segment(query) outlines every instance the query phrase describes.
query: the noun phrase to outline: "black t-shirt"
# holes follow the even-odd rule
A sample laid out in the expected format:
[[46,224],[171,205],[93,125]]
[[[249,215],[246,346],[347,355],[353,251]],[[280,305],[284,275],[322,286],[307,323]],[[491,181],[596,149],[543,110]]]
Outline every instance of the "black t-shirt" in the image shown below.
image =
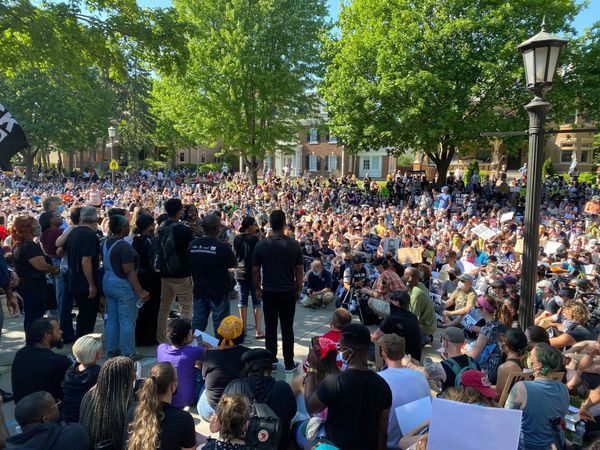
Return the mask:
[[110,262],[113,272],[120,278],[125,279],[126,277],[125,273],[123,270],[122,264],[133,263],[137,269],[139,263],[139,259],[138,255],[131,245],[129,244],[121,238],[110,238],[105,241],[102,249],[104,258],[104,246],[106,246],[106,253],[110,252]]
[[139,261],[138,274],[154,274],[156,273],[153,267],[152,256],[152,240],[150,236],[146,235],[138,235],[133,238],[132,245],[133,248],[137,253],[139,257]]
[[[159,440],[160,444],[157,450],[180,450],[183,448],[191,448],[196,446],[196,436],[195,432],[194,421],[190,413],[181,409],[174,407],[166,403],[162,403],[163,418],[160,424]],[[135,412],[137,405],[132,405],[127,412],[123,441],[126,442],[128,435],[128,425],[133,421]]]
[[246,233],[238,234],[234,239],[233,246],[237,262],[235,273],[235,278],[238,280],[244,280],[252,282],[252,260],[255,247],[259,241],[257,236]]
[[566,333],[578,342],[589,340],[596,340],[597,336],[593,331],[586,327],[578,324],[572,328],[568,331]]
[[325,425],[328,438],[333,441],[336,446],[345,450],[377,450],[379,437],[379,422],[382,411],[391,407],[392,401],[392,394],[389,386],[386,381],[373,371],[367,370],[346,369],[343,373],[329,375],[317,386],[317,395],[320,401],[328,407],[328,413]]
[[32,266],[29,261],[32,258],[40,256],[45,257],[44,253],[39,244],[37,244],[32,241],[25,241],[14,248],[13,253],[15,267],[15,271],[21,280],[20,288],[39,289],[45,282],[45,274]]
[[82,261],[83,257],[91,257],[94,276],[97,284],[99,279],[99,253],[100,249],[98,235],[89,228],[85,226],[80,226],[73,229],[70,233],[64,245],[67,254],[69,270],[69,288],[71,293],[76,294],[83,294],[89,292],[89,286],[82,267]]
[[[183,223],[180,222],[174,225],[173,232],[176,252],[181,263],[179,268],[175,273],[167,275],[161,275],[161,277],[170,278],[185,278],[191,276],[191,268],[187,254],[189,245],[193,237],[193,233],[189,227]],[[168,219],[160,226],[166,226],[174,223],[175,221]]]
[[[442,360],[441,364],[443,368],[446,373],[446,381],[442,385],[442,391],[450,387],[455,387],[456,376],[450,365],[446,362]],[[465,355],[461,355],[451,358],[462,368],[466,368],[469,364],[469,356]],[[480,368],[476,361],[473,360],[479,371]]]
[[62,385],[65,374],[72,363],[66,356],[55,353],[49,349],[32,346],[26,346],[17,352],[13,361],[11,374],[12,378],[12,388],[15,399],[15,404],[23,397],[34,392],[41,391],[49,392],[56,399],[63,399],[63,390]]
[[64,395],[62,413],[62,419],[67,422],[79,422],[80,405],[84,395],[96,384],[100,369],[100,366],[95,364],[88,367],[81,371],[77,369],[79,363],[74,363],[66,372],[63,384]]
[[239,377],[243,366],[241,362],[241,357],[249,348],[239,345],[238,346],[228,347],[221,349],[208,349],[205,353],[205,358],[202,365],[202,371],[209,404],[214,409],[218,403],[226,386],[233,380]]
[[418,318],[412,312],[402,309],[396,308],[392,310],[392,315],[387,318],[380,324],[379,329],[385,334],[397,334],[405,339],[406,347],[406,353],[411,355],[415,359],[420,361],[422,352],[421,341],[421,333]]
[[237,261],[233,252],[229,245],[211,237],[205,236],[193,240],[190,244],[188,252],[189,261],[192,268],[192,274],[194,282],[194,298],[209,298],[222,296],[230,291],[231,285],[229,273],[228,269],[235,267]]
[[303,259],[301,247],[298,242],[291,238],[281,235],[276,235],[262,240],[256,244],[253,259],[253,266],[262,266],[262,289],[267,292],[288,293],[296,291],[296,280],[295,272],[297,266],[303,266]]

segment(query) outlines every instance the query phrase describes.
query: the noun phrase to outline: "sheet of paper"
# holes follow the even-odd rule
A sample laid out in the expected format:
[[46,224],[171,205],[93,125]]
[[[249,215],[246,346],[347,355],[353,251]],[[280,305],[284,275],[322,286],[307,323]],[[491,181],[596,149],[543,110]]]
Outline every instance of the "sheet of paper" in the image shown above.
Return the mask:
[[423,398],[395,408],[397,422],[403,435],[407,434],[409,432],[431,417],[432,407],[431,397],[423,397]]
[[401,248],[397,250],[397,261],[401,264],[414,264],[422,262],[422,258],[423,248]]
[[554,254],[556,254],[559,248],[560,248],[564,245],[560,242],[548,241],[545,247],[545,253],[549,255]]
[[472,450],[481,450],[483,442],[486,450],[501,450],[518,449],[522,411],[509,409],[484,407],[435,398],[433,399],[427,448],[429,450],[449,449]]
[[497,235],[497,232],[484,225],[479,225],[471,229],[471,231],[483,240],[487,240],[492,238]]
[[195,330],[194,332],[194,336],[199,337],[203,340],[202,341],[216,348],[219,344],[219,340],[216,338],[206,333],[199,330]]
[[514,216],[514,212],[507,212],[509,213],[504,213],[501,217],[500,221],[501,223],[512,220]]

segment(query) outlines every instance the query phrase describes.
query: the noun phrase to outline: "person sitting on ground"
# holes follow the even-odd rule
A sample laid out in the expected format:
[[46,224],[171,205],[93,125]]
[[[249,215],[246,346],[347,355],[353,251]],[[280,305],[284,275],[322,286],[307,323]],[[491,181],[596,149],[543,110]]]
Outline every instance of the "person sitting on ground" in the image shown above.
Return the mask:
[[245,434],[247,429],[251,411],[249,400],[244,395],[224,395],[220,401],[216,413],[211,417],[210,426],[211,433],[219,433],[218,439],[209,438],[201,450],[249,450],[252,448],[245,443]]
[[[270,351],[263,349],[253,349],[245,352],[241,359],[244,366],[242,370],[241,378],[231,381],[224,391],[222,395],[241,394],[251,400],[266,403],[278,417],[281,423],[281,438],[278,446],[279,450],[287,450],[290,442],[291,432],[291,421],[297,411],[294,395],[290,386],[284,381],[277,381],[271,376],[272,370],[271,356]],[[257,445],[256,437],[246,435],[246,443]]]
[[22,432],[9,438],[6,444],[6,450],[31,450],[35,449],[54,450],[88,450],[90,446],[89,438],[82,427],[78,424],[70,424],[63,426],[59,425],[60,415],[60,403],[49,392],[39,391],[25,396],[18,401],[15,408],[15,418],[20,427]]
[[138,397],[138,403],[130,407],[127,413],[126,424],[126,434],[122,440],[125,444],[123,449],[130,450],[147,450],[151,449],[174,450],[191,450],[196,448],[196,436],[193,419],[190,413],[175,407],[171,403],[178,386],[177,381],[177,372],[170,362],[161,362],[154,365],[150,370],[149,376],[145,379],[137,393]]
[[450,388],[440,395],[440,398],[488,407],[496,407],[498,406],[494,399],[496,395],[496,393],[484,372],[476,370],[467,370],[461,374],[459,385],[455,387]]
[[[564,446],[564,434],[559,420],[564,418],[569,408],[570,400],[567,387],[561,382],[551,378],[551,374],[561,366],[562,355],[558,350],[545,343],[537,343],[529,355],[528,367],[533,370],[534,380],[517,382],[512,388],[506,401],[505,408],[522,410],[521,433],[519,449],[537,449],[548,448],[555,443],[554,435],[558,433]],[[559,421],[553,426],[550,421]]]
[[135,378],[135,368],[133,360],[124,356],[119,356],[106,361],[101,368],[96,385],[91,388],[85,395],[81,403],[80,412],[80,422],[89,437],[92,448],[101,443],[108,445],[112,444],[112,448],[121,449],[123,433],[127,411],[131,405],[133,398],[133,385]]
[[389,415],[387,432],[388,436],[387,445],[387,449],[397,448],[402,435],[396,415],[396,408],[420,399],[425,397],[430,398],[431,394],[428,382],[424,375],[420,372],[413,369],[405,368],[402,363],[402,359],[406,356],[405,345],[405,339],[395,334],[384,334],[378,340],[381,355],[387,368],[378,374],[389,384],[392,395],[392,407]]
[[171,342],[171,345],[165,344],[160,344],[157,349],[157,362],[170,362],[177,371],[178,389],[174,394],[171,403],[173,407],[180,408],[191,405],[198,397],[199,391],[196,385],[196,378],[195,373],[196,369],[201,370],[205,352],[204,346],[194,346],[190,345],[195,338],[192,334],[190,322],[183,319],[172,319],[167,326],[167,336]]
[[371,340],[375,343],[379,338],[385,334],[396,334],[404,339],[407,353],[415,360],[420,361],[422,353],[422,336],[421,331],[417,317],[409,310],[410,306],[410,295],[405,291],[397,291],[390,296],[390,317],[386,318],[371,335]]
[[334,295],[331,289],[332,285],[332,278],[330,272],[324,269],[321,260],[314,259],[311,265],[311,270],[306,274],[305,291],[305,295],[301,302],[302,306],[309,307],[327,306],[335,300]]
[[343,308],[337,308],[333,313],[329,326],[332,328],[326,332],[323,337],[330,339],[337,344],[340,339],[342,331],[344,327],[352,322],[352,315],[347,309]]
[[501,348],[507,359],[498,367],[496,389],[498,400],[502,394],[507,381],[511,373],[522,372],[524,366],[523,361],[523,357],[526,353],[527,343],[527,336],[519,329],[509,328],[500,340]]
[[596,337],[593,332],[587,327],[590,317],[590,312],[586,305],[582,303],[574,301],[567,301],[562,308],[562,315],[563,319],[561,323],[556,323],[550,318],[539,325],[545,328],[556,328],[563,332],[558,336],[550,338],[550,344],[554,347],[559,348],[570,347],[581,341],[592,340]]
[[441,362],[431,362],[425,363],[424,367],[417,366],[408,356],[403,359],[403,363],[405,367],[421,370],[427,379],[442,383],[442,392],[449,388],[457,385],[456,379],[466,370],[480,370],[479,366],[475,360],[467,355],[463,354],[462,349],[465,343],[464,331],[456,327],[448,327],[441,332],[441,344],[444,351],[442,355],[443,359]]
[[344,328],[337,350],[347,368],[340,373],[327,376],[317,387],[316,382],[316,373],[307,373],[305,388],[305,394],[307,409],[310,414],[316,414],[328,408],[327,418],[325,426],[327,436],[335,445],[346,450],[385,450],[387,443],[387,431],[389,411],[392,403],[392,395],[388,383],[368,368],[368,353],[371,340],[368,328],[363,325],[352,323]]
[[435,314],[435,308],[427,289],[424,284],[420,282],[421,276],[419,270],[413,267],[409,267],[405,271],[403,278],[410,294],[410,311],[416,315],[419,321],[424,341],[431,338],[437,328],[437,320]]
[[[451,326],[458,326],[465,315],[469,313],[475,305],[477,295],[473,287],[474,278],[468,274],[463,274],[458,277],[459,282],[457,287],[445,303],[445,309],[442,314],[444,318],[444,322],[442,327]],[[454,307],[454,309],[448,309]]]
[[58,322],[54,319],[41,318],[34,321],[29,328],[26,334],[26,346],[16,353],[11,370],[12,389],[15,403],[27,395],[39,391],[49,392],[55,399],[62,400],[63,396],[62,383],[66,373],[72,363],[66,356],[55,353],[50,349],[63,347],[62,334]]
[[371,297],[368,302],[369,306],[379,317],[384,318],[389,317],[390,313],[389,297],[393,293],[400,290],[405,292],[407,288],[400,277],[389,265],[388,260],[384,257],[377,257],[372,263],[379,275],[372,288],[365,287],[361,289],[361,292]]
[[65,376],[63,384],[64,396],[62,414],[62,419],[66,422],[79,422],[80,410],[81,401],[86,393],[96,384],[101,367],[97,363],[102,355],[102,342],[99,335],[85,335],[76,340],[72,348],[72,352],[76,361],[68,370]]
[[540,342],[544,342],[545,343],[550,344],[550,338],[548,334],[547,330],[540,326],[535,325],[531,325],[525,330],[525,334],[527,338],[528,347],[532,348],[536,344]]
[[225,388],[230,382],[238,377],[243,368],[242,357],[250,348],[241,345],[245,338],[241,319],[235,316],[227,316],[221,323],[218,330],[218,335],[221,339],[219,346],[215,348],[211,348],[206,350],[202,367],[202,374],[204,381],[204,388],[198,401],[197,408],[199,414],[205,421],[209,421],[219,402]]

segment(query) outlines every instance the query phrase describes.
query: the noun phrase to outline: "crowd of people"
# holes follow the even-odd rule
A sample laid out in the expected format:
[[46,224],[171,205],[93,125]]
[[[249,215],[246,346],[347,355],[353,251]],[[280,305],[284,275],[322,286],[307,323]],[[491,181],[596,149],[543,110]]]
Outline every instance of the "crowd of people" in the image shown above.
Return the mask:
[[[57,173],[29,182],[17,176],[1,175],[0,234],[0,282],[9,316],[22,316],[27,345],[16,353],[12,368],[12,393],[2,391],[3,403],[13,401],[21,433],[8,437],[5,426],[0,427],[7,448],[160,449],[337,448],[346,450],[426,448],[428,422],[409,433],[401,433],[395,408],[437,393],[441,398],[489,407],[522,409],[519,449],[564,449],[565,431],[561,424],[574,397],[582,399],[575,435],[585,426],[586,439],[600,437],[594,418],[600,416],[600,325],[599,241],[600,187],[560,177],[545,179],[540,217],[538,275],[534,326],[519,328],[521,261],[526,171],[518,178],[451,174],[442,186],[420,174],[392,172],[383,183],[368,179],[275,176],[269,171],[257,187],[244,174],[223,172],[202,176],[190,170],[124,173],[113,184],[90,169],[81,177],[62,178]],[[313,338],[304,362],[294,356],[296,308],[331,310],[330,331]],[[156,364],[142,377],[138,346],[156,346]],[[209,425],[214,438],[197,435],[190,407]],[[441,361],[423,356],[441,341]],[[71,358],[51,350],[73,343]],[[218,346],[196,338],[205,331],[217,338]],[[264,340],[264,348],[249,348],[252,325],[255,340]],[[289,382],[277,381],[276,372],[283,371]],[[516,383],[514,373],[527,374]]]

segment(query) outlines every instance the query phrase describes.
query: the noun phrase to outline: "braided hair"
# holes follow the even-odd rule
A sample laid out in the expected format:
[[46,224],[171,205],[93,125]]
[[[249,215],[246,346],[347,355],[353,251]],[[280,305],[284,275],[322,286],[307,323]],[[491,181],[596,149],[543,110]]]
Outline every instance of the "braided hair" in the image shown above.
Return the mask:
[[80,414],[80,423],[88,435],[93,446],[102,441],[108,440],[112,441],[114,448],[121,448],[123,431],[127,412],[132,403],[133,393],[134,361],[127,357],[122,356],[109,359],[101,368],[96,385],[87,392],[82,400]]
[[257,402],[266,402],[268,393],[267,390],[267,383],[270,378],[270,374],[272,370],[272,364],[270,360],[262,359],[261,360],[257,360],[246,363],[242,371],[242,378],[247,378],[249,382]]

